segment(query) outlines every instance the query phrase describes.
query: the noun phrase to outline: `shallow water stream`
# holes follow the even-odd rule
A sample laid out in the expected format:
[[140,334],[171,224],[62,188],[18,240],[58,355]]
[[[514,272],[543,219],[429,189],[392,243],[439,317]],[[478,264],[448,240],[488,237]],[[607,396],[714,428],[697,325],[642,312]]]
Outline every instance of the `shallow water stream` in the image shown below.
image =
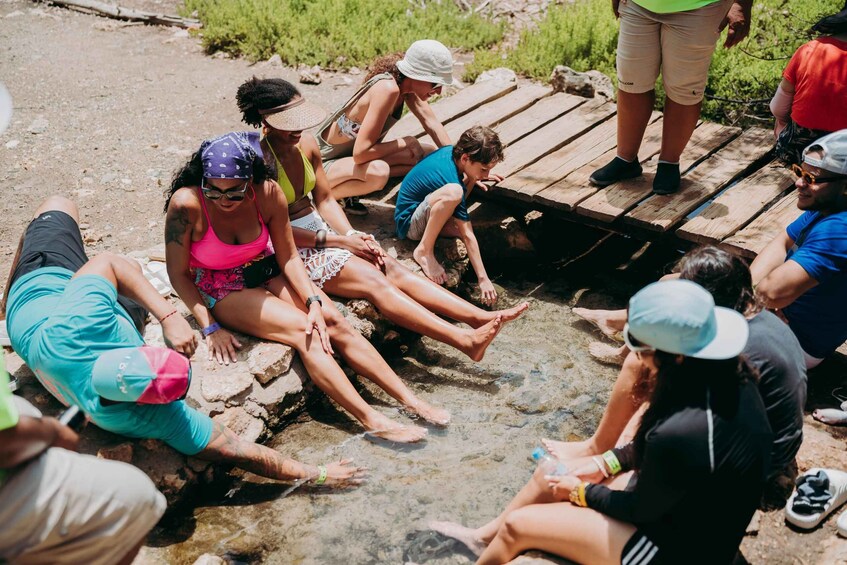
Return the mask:
[[[426,532],[426,524],[433,519],[449,519],[475,526],[495,516],[532,474],[533,466],[528,455],[543,437],[579,439],[591,435],[600,417],[617,371],[591,360],[585,346],[600,336],[572,314],[569,304],[581,296],[580,284],[501,279],[497,281],[506,288],[506,303],[529,299],[531,307],[525,315],[504,328],[481,363],[473,363],[450,348],[425,338],[404,357],[390,360],[393,367],[422,397],[451,411],[453,420],[447,429],[431,428],[427,441],[413,447],[372,441],[362,436],[360,427],[325,401],[316,402],[306,414],[276,437],[271,444],[282,452],[312,464],[349,457],[370,468],[370,479],[362,487],[341,492],[271,483],[249,475],[236,482],[228,497],[217,498],[194,510],[192,518],[172,520],[159,528],[146,555],[172,563],[193,563],[199,554],[210,553],[243,562],[347,564],[378,563],[470,563],[470,555],[455,543]],[[405,419],[383,393],[364,382],[366,399],[394,418]],[[578,277],[595,279],[580,267]],[[596,305],[596,300],[580,300],[580,304]]]

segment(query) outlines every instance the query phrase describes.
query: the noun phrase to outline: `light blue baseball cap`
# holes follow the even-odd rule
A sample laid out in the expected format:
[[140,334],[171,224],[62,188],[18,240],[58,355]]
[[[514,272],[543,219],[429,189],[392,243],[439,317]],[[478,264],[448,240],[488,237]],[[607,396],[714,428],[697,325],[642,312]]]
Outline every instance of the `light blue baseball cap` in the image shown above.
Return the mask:
[[715,306],[712,295],[701,286],[691,281],[678,279],[658,282],[648,285],[633,296],[630,300],[625,338],[630,342],[632,338],[645,345],[664,352],[702,359],[722,360],[738,356],[746,345],[749,333],[748,323],[741,314],[732,309]]

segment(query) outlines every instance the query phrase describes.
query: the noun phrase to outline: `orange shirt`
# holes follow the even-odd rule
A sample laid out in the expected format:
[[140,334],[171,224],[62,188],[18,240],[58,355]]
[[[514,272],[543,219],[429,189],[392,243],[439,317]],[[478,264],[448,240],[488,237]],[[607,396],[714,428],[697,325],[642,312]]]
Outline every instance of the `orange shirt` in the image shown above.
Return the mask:
[[795,52],[782,76],[794,85],[795,92],[792,104],[791,117],[796,124],[806,128],[830,131],[836,131],[847,128],[847,43],[830,37],[823,37],[804,44]]

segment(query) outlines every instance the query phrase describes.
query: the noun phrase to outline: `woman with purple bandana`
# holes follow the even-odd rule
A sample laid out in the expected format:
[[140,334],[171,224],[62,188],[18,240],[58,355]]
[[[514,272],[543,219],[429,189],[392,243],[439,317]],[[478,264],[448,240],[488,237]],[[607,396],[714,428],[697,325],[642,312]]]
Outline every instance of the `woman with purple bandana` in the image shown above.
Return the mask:
[[210,353],[222,363],[235,362],[240,343],[226,328],[294,346],[316,385],[361,422],[369,432],[391,441],[414,442],[424,438],[427,429],[411,425],[401,425],[372,408],[360,396],[332,356],[334,344],[354,371],[372,380],[403,405],[406,410],[431,422],[442,424],[449,420],[449,414],[415,397],[361,333],[351,327],[326,295],[319,291],[308,276],[294,244],[285,198],[278,184],[267,178],[267,168],[245,134],[231,133],[206,141],[174,178],[166,203],[166,260],[171,283],[202,328]]

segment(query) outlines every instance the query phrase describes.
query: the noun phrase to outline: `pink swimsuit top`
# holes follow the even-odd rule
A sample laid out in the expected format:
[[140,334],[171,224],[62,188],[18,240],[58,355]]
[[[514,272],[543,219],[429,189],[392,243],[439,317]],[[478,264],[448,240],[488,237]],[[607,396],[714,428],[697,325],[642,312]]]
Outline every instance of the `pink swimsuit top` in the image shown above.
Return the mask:
[[228,244],[221,241],[214,232],[205,203],[205,199],[198,188],[199,195],[208,226],[205,234],[199,241],[191,242],[189,267],[217,270],[230,269],[241,266],[256,258],[263,252],[270,249],[269,231],[256,204],[256,209],[261,229],[261,233],[254,241],[243,244]]

